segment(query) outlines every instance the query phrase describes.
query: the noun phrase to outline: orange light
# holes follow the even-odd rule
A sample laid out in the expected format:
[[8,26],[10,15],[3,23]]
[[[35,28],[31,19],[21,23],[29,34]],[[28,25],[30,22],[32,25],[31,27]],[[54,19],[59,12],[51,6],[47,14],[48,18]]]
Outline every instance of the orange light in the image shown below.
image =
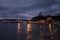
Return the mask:
[[50,23],[49,26],[50,32],[52,32],[52,28]]
[[27,24],[27,31],[31,31],[31,24]]
[[18,28],[17,29],[19,34],[20,32],[20,23],[18,23]]

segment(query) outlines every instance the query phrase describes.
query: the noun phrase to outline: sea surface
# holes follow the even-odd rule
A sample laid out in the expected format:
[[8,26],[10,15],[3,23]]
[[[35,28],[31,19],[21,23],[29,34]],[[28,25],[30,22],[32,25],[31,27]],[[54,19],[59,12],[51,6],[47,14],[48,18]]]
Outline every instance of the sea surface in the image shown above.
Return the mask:
[[[46,24],[44,23],[44,24],[36,24],[35,22],[34,24],[31,24],[31,31],[30,32],[27,32],[27,29],[26,28],[27,28],[27,23],[21,23],[21,29],[20,29],[20,33],[17,33],[18,30],[17,30],[17,26],[19,25],[17,23],[0,23],[0,40],[41,40],[42,37],[41,37],[40,31],[44,32],[42,33],[42,36],[43,34],[46,34],[46,33],[49,34],[49,28],[48,28],[48,24]],[[30,38],[28,38],[30,36]],[[42,27],[40,28],[40,27]],[[41,25],[41,26],[40,26]],[[27,35],[28,35],[28,36]]]

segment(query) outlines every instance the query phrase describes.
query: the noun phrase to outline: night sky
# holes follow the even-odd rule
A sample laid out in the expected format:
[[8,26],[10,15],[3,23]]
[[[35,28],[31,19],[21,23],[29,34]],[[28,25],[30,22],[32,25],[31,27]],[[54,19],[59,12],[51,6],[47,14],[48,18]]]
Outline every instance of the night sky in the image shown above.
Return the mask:
[[10,18],[14,18],[27,19],[27,17],[30,17],[31,18],[38,15],[40,11],[41,12],[42,12],[43,15],[54,15],[55,13],[59,13],[60,11],[60,0],[0,0],[0,18],[5,18],[3,17]]

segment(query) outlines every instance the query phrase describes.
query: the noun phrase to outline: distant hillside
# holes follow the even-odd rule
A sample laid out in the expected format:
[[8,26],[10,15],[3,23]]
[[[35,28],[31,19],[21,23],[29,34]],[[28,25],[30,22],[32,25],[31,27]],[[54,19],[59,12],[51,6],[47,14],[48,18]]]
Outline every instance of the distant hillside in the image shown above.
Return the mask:
[[49,17],[51,17],[53,20],[60,21],[60,13],[58,13],[54,16],[48,16],[50,15],[46,16],[41,15],[41,12],[39,15],[32,18],[31,20],[35,21],[39,21],[40,19],[45,20]]

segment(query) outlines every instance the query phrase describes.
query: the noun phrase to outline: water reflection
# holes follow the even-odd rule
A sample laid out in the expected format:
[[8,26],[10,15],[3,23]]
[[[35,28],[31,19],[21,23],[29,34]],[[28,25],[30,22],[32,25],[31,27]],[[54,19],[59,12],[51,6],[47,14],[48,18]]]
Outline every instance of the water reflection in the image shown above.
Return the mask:
[[[18,34],[17,37],[18,40],[25,40],[26,38],[26,29],[27,31],[26,26],[28,24],[24,23],[20,23],[20,33],[16,33]],[[18,30],[17,29],[17,31],[18,31]]]
[[[38,24],[38,23],[27,24],[27,23],[19,23],[17,24],[17,23],[0,23],[0,40],[50,40],[51,38],[50,35],[47,35],[50,34],[50,30],[55,30],[57,28],[57,25],[55,24],[53,25],[53,27],[51,27],[51,24],[48,24],[48,23],[42,23],[42,24]],[[56,36],[56,35],[54,34]],[[52,29],[51,29],[52,28]],[[53,37],[52,38],[53,38]]]

